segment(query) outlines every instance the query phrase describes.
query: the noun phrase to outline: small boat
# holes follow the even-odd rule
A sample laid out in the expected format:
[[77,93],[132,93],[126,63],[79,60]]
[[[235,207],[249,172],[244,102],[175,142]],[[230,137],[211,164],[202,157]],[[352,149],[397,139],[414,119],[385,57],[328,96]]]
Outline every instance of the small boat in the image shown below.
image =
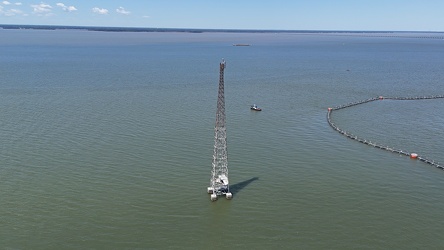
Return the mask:
[[257,105],[255,104],[253,104],[250,109],[256,111],[261,111],[261,108],[257,107]]

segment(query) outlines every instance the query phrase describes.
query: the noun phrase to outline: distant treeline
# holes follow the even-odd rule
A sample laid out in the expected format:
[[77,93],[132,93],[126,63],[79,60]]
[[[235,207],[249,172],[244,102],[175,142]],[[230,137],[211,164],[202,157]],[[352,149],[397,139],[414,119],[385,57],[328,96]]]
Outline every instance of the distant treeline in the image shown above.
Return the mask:
[[[178,28],[153,28],[131,27],[109,27],[87,26],[65,26],[43,25],[22,25],[0,24],[0,29],[24,29],[47,30],[82,30],[93,31],[116,32],[180,32],[195,33],[214,32],[237,33],[303,33],[308,34],[313,33],[337,34],[348,35],[346,34],[363,35],[370,35],[378,34],[389,37],[394,35],[395,36],[403,34],[404,38],[407,33],[412,34],[418,33],[436,34],[440,34],[439,38],[444,37],[444,32],[431,32],[399,31],[355,31],[333,30],[266,30],[244,29],[200,29]],[[415,36],[414,36],[416,38],[420,38]]]
[[7,29],[25,29],[48,30],[73,29],[78,30],[99,31],[118,32],[187,32],[192,33],[215,32],[244,33],[394,33],[391,31],[329,31],[319,30],[264,30],[242,29],[199,29],[177,28],[153,28],[131,27],[108,27],[86,26],[65,26],[43,25],[22,25],[0,24],[0,28]]

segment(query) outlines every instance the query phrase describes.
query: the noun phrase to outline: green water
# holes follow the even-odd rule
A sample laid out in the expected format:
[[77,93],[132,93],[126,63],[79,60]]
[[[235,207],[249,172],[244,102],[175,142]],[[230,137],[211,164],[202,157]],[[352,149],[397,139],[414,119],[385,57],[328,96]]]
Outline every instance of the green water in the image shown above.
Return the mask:
[[[284,34],[214,34],[110,33],[78,31],[0,31],[9,38],[1,42],[0,95],[0,245],[6,249],[394,249],[439,249],[443,244],[444,172],[431,166],[350,140],[331,129],[326,120],[326,108],[381,95],[406,96],[442,94],[443,84],[444,48],[440,40],[426,39]],[[444,100],[375,102],[335,112],[333,119],[338,126],[357,135],[394,147],[417,152],[442,163]],[[226,59],[225,85],[228,143],[228,162],[233,199],[211,202],[206,191],[210,177],[220,58]],[[255,113],[248,109],[253,102],[264,110]],[[250,43],[250,47],[234,47],[233,43]],[[24,37],[36,39],[23,42]],[[75,41],[65,37],[79,37]]]

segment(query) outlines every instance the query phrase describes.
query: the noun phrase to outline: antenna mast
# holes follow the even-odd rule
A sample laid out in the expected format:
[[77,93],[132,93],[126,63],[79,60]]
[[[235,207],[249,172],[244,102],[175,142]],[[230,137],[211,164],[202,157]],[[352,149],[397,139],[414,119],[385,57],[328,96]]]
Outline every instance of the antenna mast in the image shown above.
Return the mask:
[[215,126],[215,135],[214,150],[212,164],[212,169],[210,183],[210,187],[207,188],[207,192],[212,195],[210,197],[212,201],[217,200],[217,197],[221,195],[225,195],[227,199],[232,199],[232,194],[229,190],[228,172],[227,151],[226,119],[225,112],[224,83],[224,70],[226,66],[225,59],[220,64],[220,72],[218,93],[217,108]]

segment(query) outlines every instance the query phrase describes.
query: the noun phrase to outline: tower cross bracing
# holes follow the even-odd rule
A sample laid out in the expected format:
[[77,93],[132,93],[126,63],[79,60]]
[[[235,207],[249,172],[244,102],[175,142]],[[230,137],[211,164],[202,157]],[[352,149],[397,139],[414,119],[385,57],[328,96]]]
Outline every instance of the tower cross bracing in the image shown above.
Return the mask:
[[232,195],[229,190],[228,170],[227,151],[227,144],[226,121],[225,109],[224,86],[224,71],[226,64],[224,60],[220,64],[220,69],[218,93],[217,108],[215,126],[214,147],[210,185],[207,190],[211,195],[211,199],[212,201],[216,200],[218,196],[225,195],[227,199],[231,199]]

